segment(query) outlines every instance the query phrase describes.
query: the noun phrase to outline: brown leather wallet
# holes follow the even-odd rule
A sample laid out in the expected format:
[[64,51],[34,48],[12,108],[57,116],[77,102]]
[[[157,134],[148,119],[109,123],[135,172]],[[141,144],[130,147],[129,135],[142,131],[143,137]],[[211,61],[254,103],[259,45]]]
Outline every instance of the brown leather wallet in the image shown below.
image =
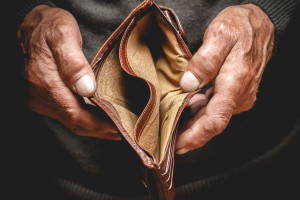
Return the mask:
[[185,93],[180,89],[179,81],[185,70],[192,55],[187,47],[185,34],[177,16],[170,8],[158,5],[152,0],[145,0],[133,10],[101,47],[91,64],[96,77],[97,87],[95,95],[90,98],[93,102],[106,112],[115,124],[121,135],[133,149],[140,159],[144,172],[143,182],[148,189],[154,199],[174,199],[173,173],[174,165],[174,155],[175,141],[179,118],[183,110],[194,93]]

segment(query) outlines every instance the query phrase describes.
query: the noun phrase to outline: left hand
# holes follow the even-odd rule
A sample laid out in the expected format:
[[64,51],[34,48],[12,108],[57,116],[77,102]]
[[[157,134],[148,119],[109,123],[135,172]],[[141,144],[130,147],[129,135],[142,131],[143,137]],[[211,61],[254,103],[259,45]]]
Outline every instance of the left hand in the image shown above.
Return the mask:
[[[274,44],[274,25],[264,11],[254,4],[245,4],[247,5],[232,6],[225,9],[217,15],[206,30],[203,40],[203,44],[192,58],[188,65],[188,69],[181,79],[181,86],[184,91],[189,92],[203,87],[212,81],[213,87],[205,94],[196,94],[189,102],[191,116],[181,128],[176,145],[176,153],[182,154],[205,145],[210,139],[223,131],[227,126],[233,114],[237,114],[252,108],[256,100],[256,95],[266,64],[271,57]],[[211,94],[211,100],[207,100]]]
[[25,17],[19,29],[18,34],[19,45],[22,47],[23,51],[30,59],[26,60],[25,65],[26,90],[27,96],[27,103],[30,109],[35,112],[50,117],[59,121],[73,132],[80,136],[85,136],[113,140],[120,140],[121,138],[116,127],[103,111],[99,109],[95,112],[91,112],[94,107],[87,105],[89,99],[83,98],[87,101],[84,104],[82,97],[90,96],[94,94],[96,89],[96,83],[93,72],[82,50],[82,37],[76,20],[72,14],[65,10],[60,8],[56,8],[46,5],[38,5],[31,10]]

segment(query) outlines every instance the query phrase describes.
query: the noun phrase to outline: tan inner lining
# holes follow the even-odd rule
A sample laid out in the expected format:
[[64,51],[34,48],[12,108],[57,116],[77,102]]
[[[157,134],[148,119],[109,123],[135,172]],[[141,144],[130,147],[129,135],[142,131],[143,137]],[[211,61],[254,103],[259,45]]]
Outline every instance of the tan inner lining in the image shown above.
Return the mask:
[[[128,41],[126,48],[128,62],[134,73],[154,86],[156,91],[155,95],[156,101],[154,108],[145,125],[137,143],[154,158],[156,163],[160,163],[165,153],[167,143],[170,136],[177,112],[187,94],[182,92],[179,86],[179,81],[188,63],[180,49],[175,34],[170,26],[156,10],[152,10],[137,22],[130,35]],[[133,140],[135,140],[134,133],[134,129],[139,118],[149,99],[149,88],[146,83],[139,79],[131,76],[127,74],[122,70],[119,59],[118,50],[119,45],[116,45],[110,53],[103,66],[99,76],[99,80],[97,96],[110,102],[119,113],[123,126]]]

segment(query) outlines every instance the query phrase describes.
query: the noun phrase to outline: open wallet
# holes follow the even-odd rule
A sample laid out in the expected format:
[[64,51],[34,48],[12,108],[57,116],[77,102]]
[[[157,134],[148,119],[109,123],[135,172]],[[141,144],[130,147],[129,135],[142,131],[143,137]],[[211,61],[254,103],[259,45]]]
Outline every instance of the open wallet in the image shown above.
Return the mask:
[[174,11],[167,7],[158,5],[152,0],[145,0],[133,10],[107,40],[100,49],[92,61],[91,65],[95,74],[97,85],[96,93],[89,99],[106,112],[118,129],[122,137],[133,149],[140,161],[143,177],[142,181],[149,191],[153,199],[166,200],[174,200],[174,190],[173,179],[175,142],[179,119],[190,98],[197,92],[184,93],[179,86],[179,81],[186,69],[188,62],[192,56],[186,44],[186,38],[181,25]]

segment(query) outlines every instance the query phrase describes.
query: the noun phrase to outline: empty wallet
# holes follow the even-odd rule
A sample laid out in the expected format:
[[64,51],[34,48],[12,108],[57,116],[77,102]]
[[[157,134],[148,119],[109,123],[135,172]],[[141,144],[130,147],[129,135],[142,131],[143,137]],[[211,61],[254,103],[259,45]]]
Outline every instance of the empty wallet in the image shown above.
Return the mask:
[[133,10],[106,41],[95,56],[91,64],[96,78],[97,86],[96,93],[90,99],[108,115],[117,127],[122,137],[133,149],[140,161],[143,173],[143,183],[148,189],[153,199],[168,200],[174,199],[174,190],[173,179],[175,142],[179,119],[183,110],[194,93],[184,93],[179,86],[179,81],[186,69],[188,62],[192,56],[186,44],[186,38],[179,20],[174,11],[167,7],[158,5],[152,0],[145,0]]

